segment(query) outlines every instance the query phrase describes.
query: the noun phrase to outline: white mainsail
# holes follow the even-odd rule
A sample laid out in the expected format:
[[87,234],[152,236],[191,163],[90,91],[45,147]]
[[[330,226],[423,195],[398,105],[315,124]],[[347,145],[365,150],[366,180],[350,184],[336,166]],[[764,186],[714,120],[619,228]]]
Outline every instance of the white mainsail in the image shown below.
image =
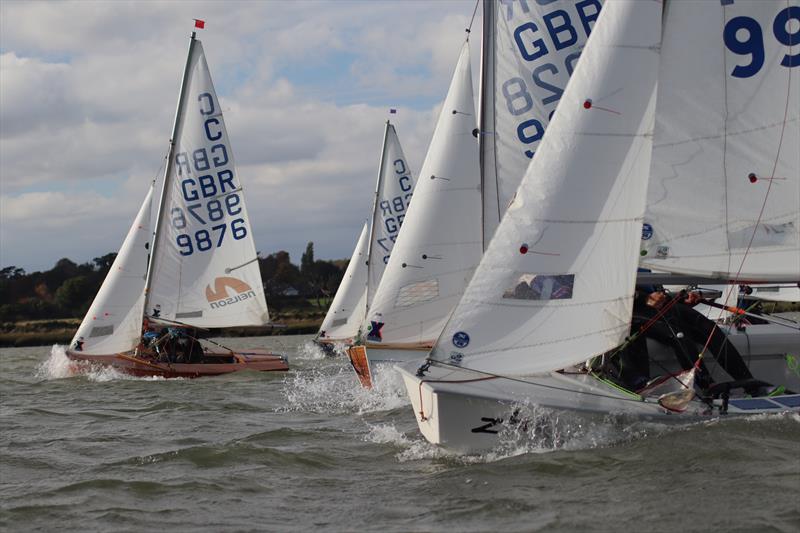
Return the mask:
[[414,199],[391,254],[391,258],[370,307],[368,321],[382,325],[377,333],[371,329],[370,340],[388,343],[432,343],[439,335],[447,318],[462,294],[482,254],[480,175],[477,144],[473,132],[476,126],[468,41],[462,48],[449,90],[444,102],[414,194]]
[[233,155],[223,119],[221,106],[214,89],[201,42],[193,39],[184,86],[185,96],[179,104],[173,150],[164,179],[162,205],[151,265],[151,282],[146,302],[146,315],[200,327],[223,327],[266,324],[269,320],[251,228],[244,202],[242,186],[234,168]]
[[394,126],[387,121],[385,131],[375,198],[371,220],[371,232],[368,248],[368,256],[367,307],[369,307],[388,263],[393,246],[404,219],[414,190],[415,182],[403,152]]
[[149,256],[147,245],[151,235],[151,202],[153,195],[153,187],[151,186],[106,277],[74,337],[71,345],[74,349],[77,342],[81,342],[81,351],[90,354],[106,354],[130,351],[135,348],[141,335],[144,300],[144,288]]
[[343,340],[354,338],[357,334],[366,312],[367,254],[367,247],[369,236],[369,223],[365,223],[338,289],[320,328],[320,338],[324,339]]
[[642,244],[643,263],[654,269],[729,280],[760,281],[800,280],[800,68],[800,29],[800,4],[795,0],[740,0],[709,2],[670,2],[666,11],[652,167]]
[[484,0],[481,74],[480,117],[481,166],[483,178],[484,226],[484,248],[488,247],[491,238],[520,183],[551,119],[588,37],[601,10],[602,0],[567,1],[563,0],[527,1]]
[[563,95],[557,113],[472,280],[432,352],[430,358],[481,371],[516,374],[543,372],[562,368],[617,346],[629,332],[641,220],[645,208],[646,180],[650,162],[661,27],[661,3],[655,0],[607,3],[572,79]]

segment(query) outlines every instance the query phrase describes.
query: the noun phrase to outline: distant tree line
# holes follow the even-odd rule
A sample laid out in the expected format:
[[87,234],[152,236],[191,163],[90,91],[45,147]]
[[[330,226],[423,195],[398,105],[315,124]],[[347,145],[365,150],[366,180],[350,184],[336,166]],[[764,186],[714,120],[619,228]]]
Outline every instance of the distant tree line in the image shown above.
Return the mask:
[[[67,258],[60,259],[51,270],[40,272],[27,273],[24,269],[13,266],[4,267],[0,272],[0,322],[76,317],[81,319],[88,309],[107,274],[117,254],[110,253],[79,265]],[[313,242],[309,241],[299,267],[291,263],[289,253],[283,250],[259,259],[263,287],[270,307],[276,309],[289,305],[294,307],[313,306],[324,307],[335,293],[349,261],[345,260],[330,261],[314,260]]]

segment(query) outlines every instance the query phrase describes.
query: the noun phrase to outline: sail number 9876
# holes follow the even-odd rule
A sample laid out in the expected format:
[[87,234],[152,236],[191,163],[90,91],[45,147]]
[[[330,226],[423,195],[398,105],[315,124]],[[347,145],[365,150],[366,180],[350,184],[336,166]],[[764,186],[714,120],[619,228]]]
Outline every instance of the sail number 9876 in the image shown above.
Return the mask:
[[247,236],[247,229],[243,218],[236,218],[227,223],[226,217],[233,217],[242,213],[241,199],[237,193],[226,195],[223,200],[219,199],[213,199],[203,203],[186,204],[186,210],[180,207],[173,207],[170,212],[172,225],[175,230],[184,230],[188,224],[210,226],[209,229],[199,229],[193,232],[180,233],[176,237],[176,244],[180,247],[179,254],[186,256],[199,252],[204,252],[223,245],[229,227],[231,236],[236,240],[241,240]]

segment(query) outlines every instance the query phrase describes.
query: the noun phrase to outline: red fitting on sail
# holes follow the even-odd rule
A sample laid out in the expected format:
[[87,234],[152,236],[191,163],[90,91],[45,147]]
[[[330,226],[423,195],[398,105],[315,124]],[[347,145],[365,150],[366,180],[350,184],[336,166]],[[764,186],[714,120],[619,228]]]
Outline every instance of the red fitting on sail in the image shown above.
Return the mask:
[[524,243],[520,246],[519,250],[521,254],[527,254],[527,253],[529,249],[528,245],[525,243]]
[[585,109],[589,109],[592,107],[592,103],[591,99],[586,99],[583,104],[583,106]]
[[756,183],[758,179],[758,178],[755,173],[750,173],[748,177],[750,182],[752,183]]

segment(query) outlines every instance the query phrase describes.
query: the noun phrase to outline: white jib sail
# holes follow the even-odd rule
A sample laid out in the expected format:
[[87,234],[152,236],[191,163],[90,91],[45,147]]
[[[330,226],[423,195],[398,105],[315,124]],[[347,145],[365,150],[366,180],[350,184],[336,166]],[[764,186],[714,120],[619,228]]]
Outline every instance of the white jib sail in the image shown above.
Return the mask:
[[180,110],[174,153],[168,167],[161,220],[157,229],[159,236],[152,264],[152,281],[146,304],[146,314],[199,327],[223,327],[264,324],[269,320],[252,233],[245,205],[242,187],[234,166],[233,155],[223,119],[221,106],[214,89],[201,42],[197,40],[191,52],[184,108]]
[[369,224],[365,223],[339,287],[320,328],[320,338],[328,340],[343,340],[355,338],[366,313],[367,252],[367,245],[369,237]]
[[432,358],[482,371],[510,375],[521,375],[555,370],[574,364],[619,345],[629,331],[642,216],[645,208],[646,180],[651,155],[656,79],[659,58],[662,4],[656,0],[607,2],[560,103],[559,108],[516,195],[468,287],[432,352]]
[[369,307],[388,263],[393,246],[404,219],[414,190],[415,182],[403,152],[394,126],[387,121],[383,149],[381,156],[376,196],[371,225],[371,236],[369,246],[369,259],[367,301],[367,307]]
[[653,269],[727,279],[759,281],[800,280],[800,67],[800,3],[795,0],[738,0],[709,2],[670,2],[666,11],[652,167],[642,244],[643,262]]
[[473,134],[476,124],[468,42],[463,47],[428,150],[414,194],[414,202],[409,208],[386,270],[370,307],[368,319],[371,326],[369,340],[390,343],[433,343],[440,333],[448,316],[460,298],[482,254],[480,177],[477,142]]
[[71,347],[76,347],[76,341],[82,341],[82,351],[89,354],[111,354],[133,350],[136,346],[141,336],[144,289],[149,253],[146,247],[151,235],[151,200],[154,195],[152,185],[106,277],[74,337]]
[[524,1],[485,0],[482,49],[481,86],[481,149],[484,203],[484,247],[488,246],[489,241],[518,187],[551,119],[588,37],[601,10],[602,0],[584,0],[577,2],[570,0]]

